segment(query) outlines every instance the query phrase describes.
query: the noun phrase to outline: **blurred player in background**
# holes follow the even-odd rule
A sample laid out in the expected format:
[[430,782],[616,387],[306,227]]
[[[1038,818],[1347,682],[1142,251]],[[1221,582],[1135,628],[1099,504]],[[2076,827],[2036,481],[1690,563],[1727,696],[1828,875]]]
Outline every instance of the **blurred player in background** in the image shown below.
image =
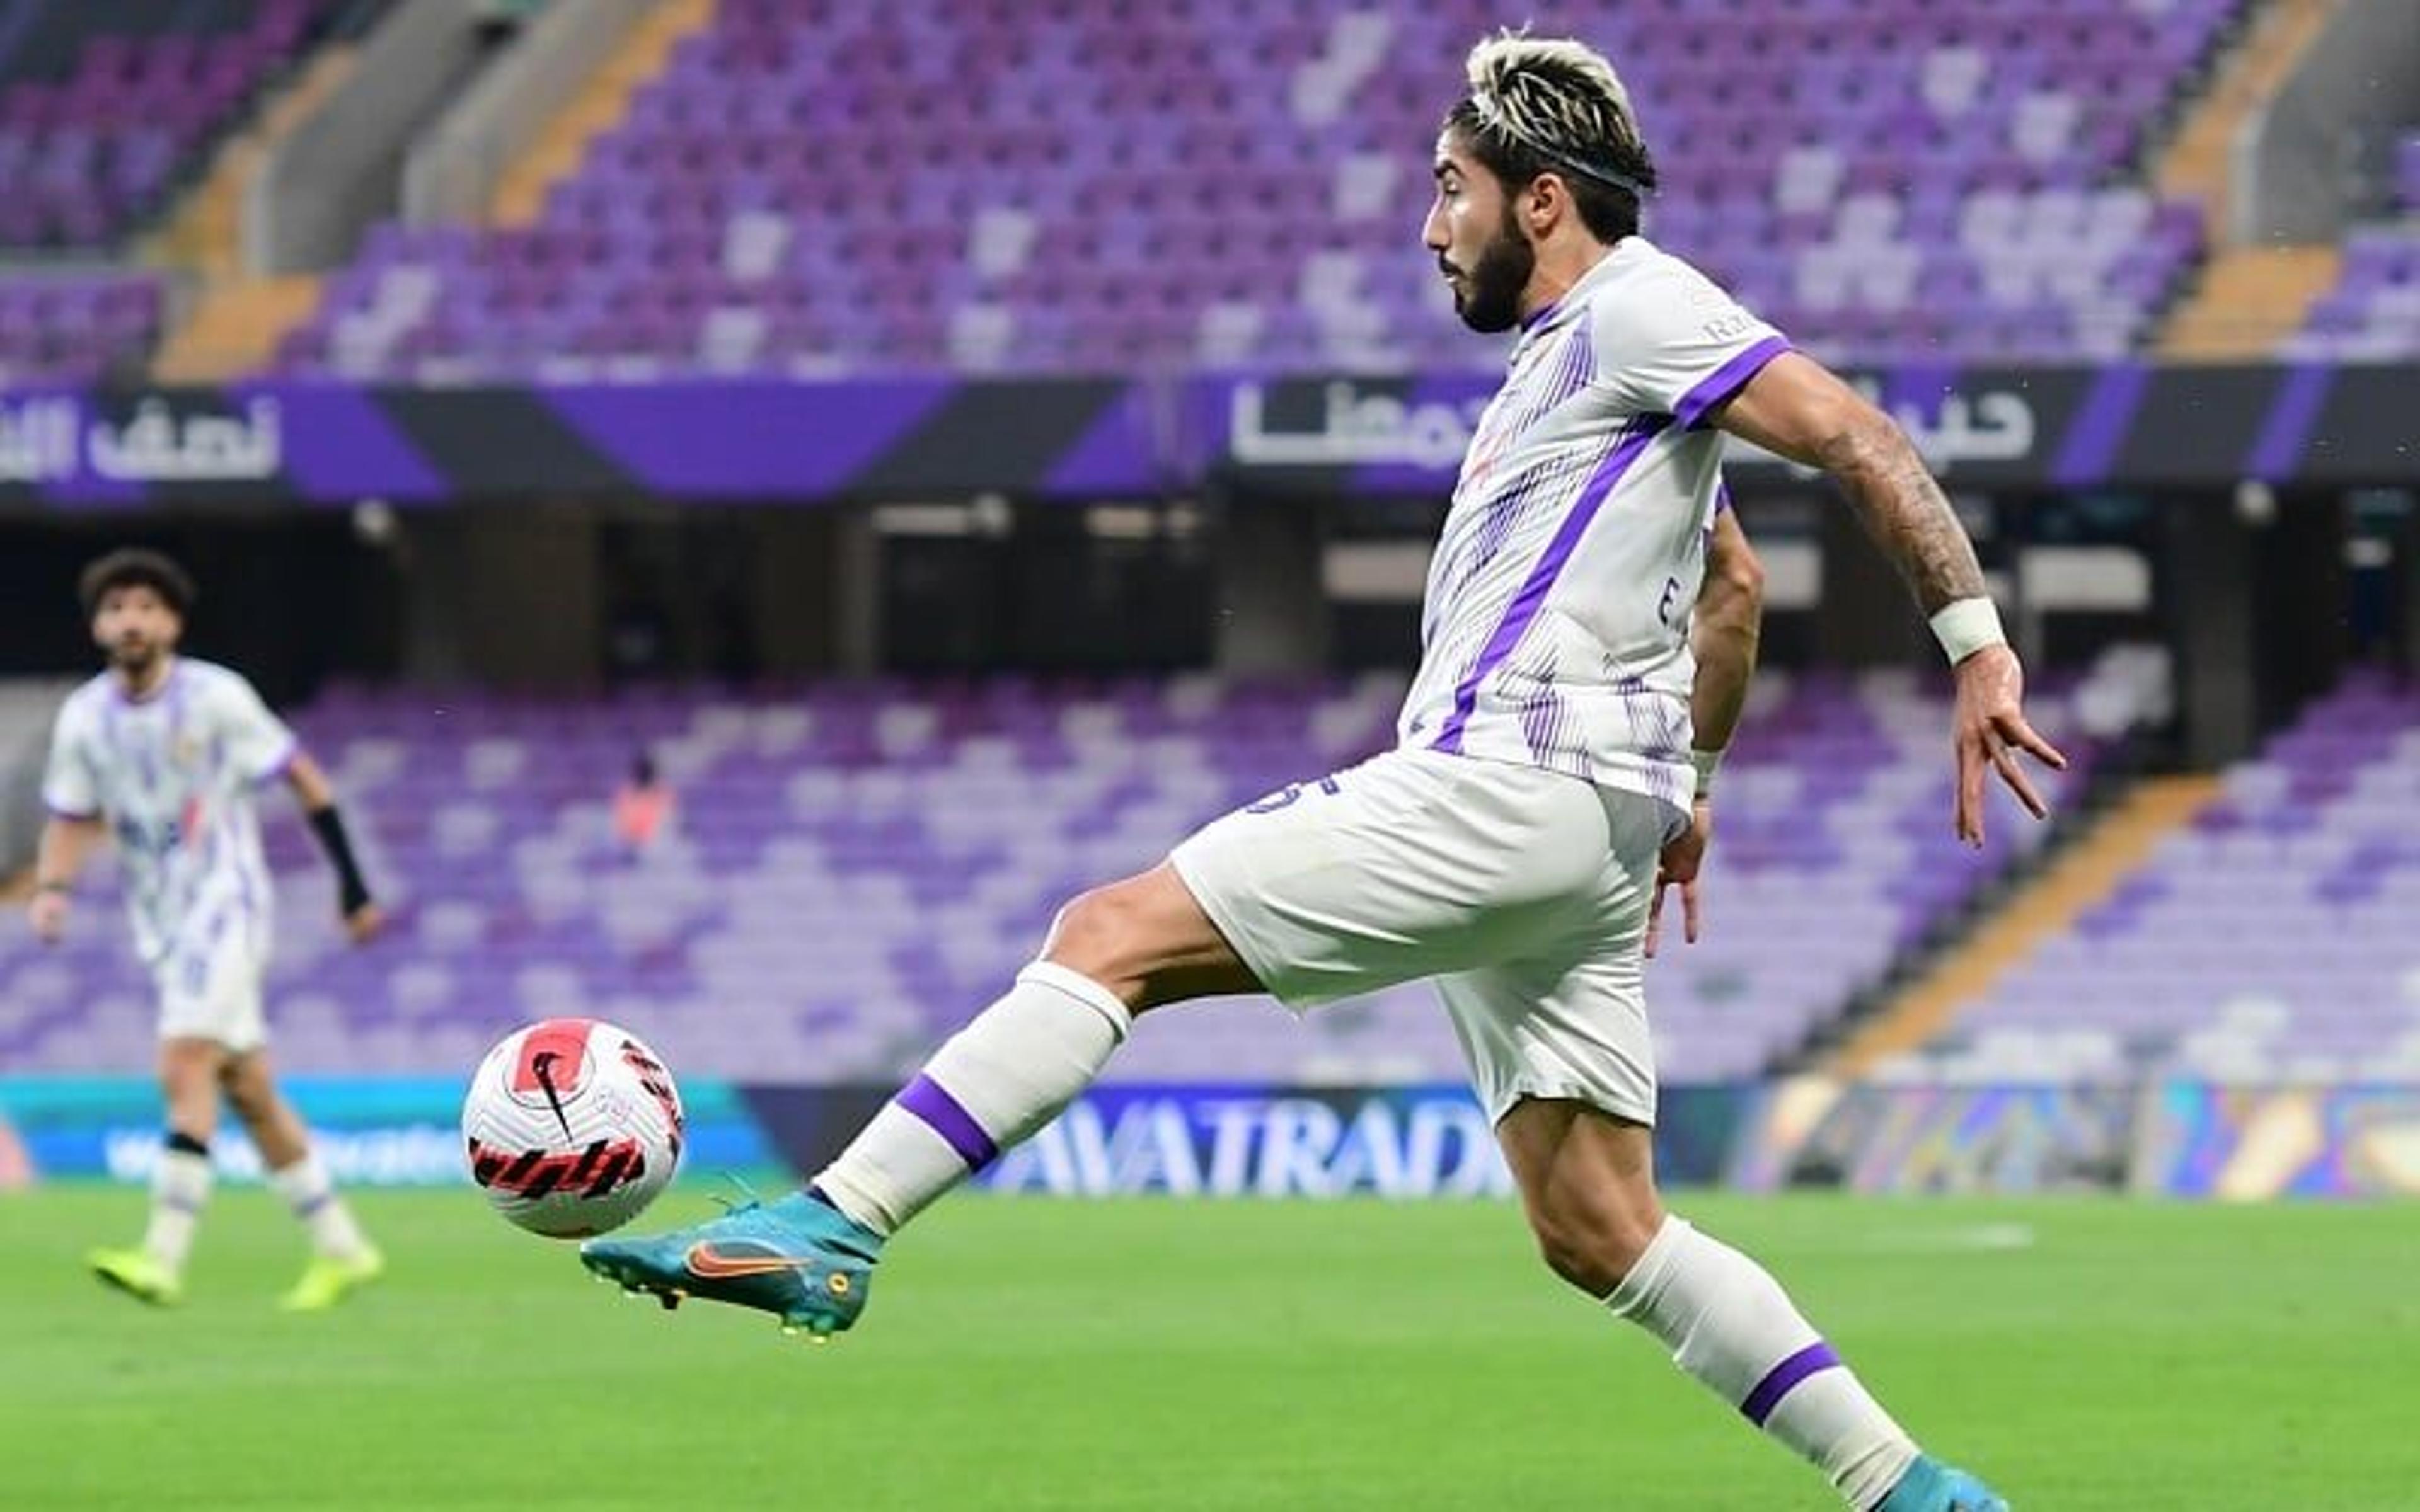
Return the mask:
[[166,1133],[153,1180],[150,1222],[140,1248],[94,1251],[89,1263],[101,1278],[145,1301],[166,1304],[182,1297],[182,1269],[213,1179],[209,1150],[224,1093],[250,1133],[275,1186],[308,1229],[315,1256],[283,1303],[290,1310],[321,1310],[384,1269],[309,1146],[304,1125],[271,1080],[262,999],[273,897],[256,817],[253,788],[280,777],[296,795],[338,875],[340,913],[355,943],[371,939],[382,921],[363,879],[328,779],[243,677],[226,668],[176,654],[195,590],[179,565],[157,552],[130,549],[101,557],[82,576],[81,599],[109,669],[70,696],[56,720],[43,792],[52,815],[41,838],[30,921],[46,944],[62,937],[76,873],[104,833],[116,841],[135,944],[158,991]]
[[1712,781],[1752,664],[1754,639],[1736,632],[1753,568],[1727,567],[1694,634],[1708,568],[1745,545],[1716,510],[1724,431],[1833,475],[1913,588],[1955,669],[1956,830],[1979,843],[1986,771],[1993,768],[2033,813],[2044,809],[2012,752],[2063,763],[2024,718],[2020,662],[2005,642],[1970,541],[1908,440],[1889,419],[1699,273],[1637,235],[1638,206],[1656,177],[1623,86],[1605,59],[1580,44],[1506,35],[1481,43],[1435,148],[1436,196],[1422,232],[1466,325],[1488,333],[1520,328],[1506,382],[1480,419],[1432,564],[1423,613],[1423,655],[1390,752],[1217,820],[1149,872],[1077,897],[1011,990],[950,1041],[806,1192],[659,1239],[590,1241],[584,1261],[625,1286],[757,1306],[815,1335],[850,1325],[887,1238],[970,1172],[1045,1125],[1098,1074],[1138,1013],[1191,997],[1265,989],[1297,1009],[1419,978],[1436,978],[1546,1262],[1562,1277],[1662,1342],[1683,1369],[1823,1471],[1850,1505],[1886,1512],[1989,1512],[2006,1504],[1974,1479],[1922,1454],[1759,1264],[1664,1211],[1652,1174],[1655,1079],[1642,993],[1642,954],[1660,888],[1681,887],[1685,922],[1711,820]]

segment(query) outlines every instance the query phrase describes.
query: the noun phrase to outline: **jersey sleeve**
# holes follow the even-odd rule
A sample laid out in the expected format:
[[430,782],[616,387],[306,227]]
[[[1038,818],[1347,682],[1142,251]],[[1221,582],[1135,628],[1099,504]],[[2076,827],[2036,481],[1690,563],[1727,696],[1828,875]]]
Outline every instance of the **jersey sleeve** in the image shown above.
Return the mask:
[[92,752],[85,733],[86,722],[77,702],[65,703],[55,717],[42,785],[42,799],[54,817],[80,821],[100,817],[101,805]]
[[231,672],[225,677],[216,693],[220,733],[225,741],[228,759],[238,774],[249,781],[260,782],[284,773],[300,748],[292,730],[270,709],[248,682]]
[[1707,411],[1733,395],[1770,361],[1792,348],[1786,337],[1686,263],[1668,258],[1648,276],[1640,297],[1598,301],[1592,335],[1601,372],[1623,408],[1641,413],[1668,414],[1683,428],[1699,424]]

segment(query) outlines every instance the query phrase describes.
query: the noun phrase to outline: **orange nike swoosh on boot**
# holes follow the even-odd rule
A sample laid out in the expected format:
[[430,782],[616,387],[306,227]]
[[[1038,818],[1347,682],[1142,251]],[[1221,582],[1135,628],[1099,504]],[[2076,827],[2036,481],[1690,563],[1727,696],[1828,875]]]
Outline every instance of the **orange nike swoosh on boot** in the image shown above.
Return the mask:
[[704,1278],[736,1278],[804,1270],[812,1266],[813,1260],[757,1254],[744,1255],[722,1255],[706,1242],[691,1245],[685,1257],[686,1267],[691,1273]]

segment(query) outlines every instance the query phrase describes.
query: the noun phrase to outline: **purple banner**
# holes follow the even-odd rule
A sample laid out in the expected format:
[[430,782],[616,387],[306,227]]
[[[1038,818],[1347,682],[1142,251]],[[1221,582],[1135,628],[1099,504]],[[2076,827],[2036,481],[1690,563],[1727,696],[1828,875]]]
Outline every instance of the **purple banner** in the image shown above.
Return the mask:
[[[790,504],[994,492],[1051,501],[1154,497],[1207,484],[1326,497],[1439,497],[1449,492],[1498,373],[1476,371],[1408,376],[1200,376],[1157,382],[1109,378],[762,380],[535,387],[420,388],[256,382],[220,388],[0,393],[0,504],[85,510],[232,502],[344,506],[370,498],[401,504],[625,496],[687,501]],[[2247,476],[2288,486],[2408,483],[2414,470],[2408,396],[2420,382],[2411,367],[2157,367],[2130,363],[2093,368],[1986,369],[1915,364],[1847,375],[1899,423],[1945,481],[1980,487],[2229,486]],[[1793,481],[1790,465],[1735,442],[1728,462],[1735,489]]]
[[535,388],[417,388],[256,383],[220,389],[0,393],[0,501],[77,508],[266,501],[345,507],[366,498],[406,503],[640,494],[674,500],[778,502],[991,489],[1043,498],[1147,494],[1164,487],[1171,451],[1149,392],[1113,379],[972,383],[932,377],[860,382],[706,382]]
[[[2126,362],[2094,368],[1976,368],[1927,363],[1843,371],[1843,377],[1896,420],[1945,482],[1984,487],[2172,486],[2227,487],[2248,476],[2283,484],[2361,485],[2409,481],[2415,470],[2408,400],[2420,377],[2407,367],[2150,366]],[[1197,379],[1186,408],[1193,448],[1187,459],[1239,486],[1369,497],[1440,495],[1450,490],[1478,418],[1501,375],[1484,372],[1420,377],[1208,378]],[[1734,485],[1746,487],[1807,475],[1777,457],[1734,440],[1725,462]]]

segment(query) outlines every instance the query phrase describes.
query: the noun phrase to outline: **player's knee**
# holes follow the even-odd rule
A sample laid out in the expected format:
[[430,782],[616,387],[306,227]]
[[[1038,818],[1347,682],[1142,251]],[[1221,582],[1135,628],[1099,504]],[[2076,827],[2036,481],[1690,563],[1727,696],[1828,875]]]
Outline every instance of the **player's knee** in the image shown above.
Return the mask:
[[1617,1288],[1629,1267],[1590,1235],[1541,1226],[1535,1232],[1543,1260],[1557,1276],[1579,1290],[1599,1299],[1609,1295]]
[[1559,1277],[1595,1299],[1611,1295],[1649,1246],[1661,1221],[1660,1211],[1651,1212],[1627,1203],[1591,1210],[1531,1214],[1531,1226],[1544,1261]]
[[161,1084],[165,1100],[172,1105],[186,1106],[206,1103],[214,1105],[220,1089],[215,1069],[203,1060],[171,1057],[161,1068]]
[[256,1123],[266,1117],[269,1111],[268,1101],[255,1088],[231,1087],[226,1089],[227,1100],[238,1117],[249,1125]]
[[1250,991],[1260,985],[1200,907],[1171,866],[1165,864],[1148,872],[1082,893],[1062,909],[1042,951],[1043,960],[1088,978],[1120,999],[1133,1014],[1199,996]]
[[1134,959],[1144,922],[1142,905],[1126,884],[1114,884],[1080,893],[1059,912],[1046,943],[1042,958],[1096,980],[1125,996],[1122,985],[1139,975]]
[[275,1105],[274,1092],[261,1078],[229,1075],[225,1080],[224,1088],[227,1100],[239,1116],[248,1124],[256,1124],[270,1116]]

